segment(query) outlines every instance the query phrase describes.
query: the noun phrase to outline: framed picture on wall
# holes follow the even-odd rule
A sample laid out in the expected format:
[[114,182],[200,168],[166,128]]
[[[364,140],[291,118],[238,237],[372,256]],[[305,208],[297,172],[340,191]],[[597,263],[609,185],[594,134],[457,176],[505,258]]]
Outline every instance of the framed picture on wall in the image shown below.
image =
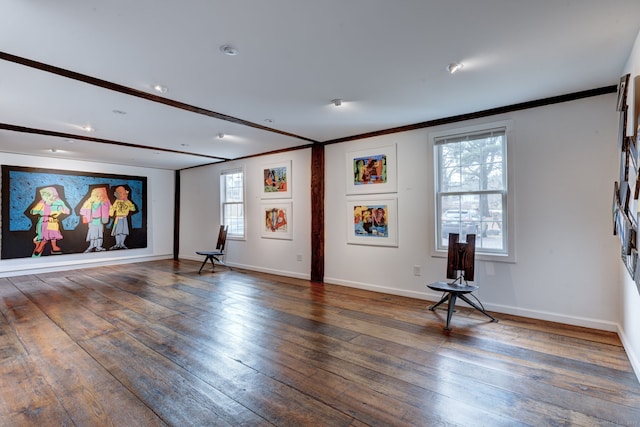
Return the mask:
[[288,202],[283,203],[262,203],[262,229],[261,236],[264,238],[281,239],[292,240],[292,203]]
[[346,194],[397,193],[397,183],[396,144],[391,145],[346,153]]
[[291,171],[292,163],[290,160],[283,162],[265,165],[262,168],[261,198],[265,199],[270,198],[291,198]]
[[626,74],[620,78],[620,81],[618,87],[617,110],[618,111],[623,111],[626,107],[626,103],[628,83],[630,78],[630,74]]
[[633,232],[631,224],[627,216],[623,212],[619,212],[617,216],[617,223],[616,227],[618,236],[619,236],[623,255],[630,255],[631,249],[635,246],[633,240]]
[[147,247],[147,177],[61,170],[2,165],[2,198],[1,209],[2,224],[1,259],[46,257],[143,248]]
[[358,199],[352,199],[347,201],[347,220],[348,228],[347,243],[351,244],[398,247],[398,218],[397,197],[392,198]]

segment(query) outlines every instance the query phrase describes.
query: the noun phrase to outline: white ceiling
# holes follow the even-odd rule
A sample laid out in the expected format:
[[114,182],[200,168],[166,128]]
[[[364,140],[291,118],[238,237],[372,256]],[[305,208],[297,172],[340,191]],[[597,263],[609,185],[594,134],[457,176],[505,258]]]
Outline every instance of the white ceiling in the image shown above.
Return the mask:
[[[231,159],[325,141],[617,84],[640,27],[640,0],[270,0],[0,0],[0,147],[0,151],[171,169],[178,169],[219,161],[215,157]],[[105,85],[158,96],[207,111],[201,114],[106,88]],[[102,87],[49,71],[57,68],[104,81]],[[445,67],[456,60],[464,63],[463,71],[449,76]],[[240,52],[235,56],[225,56],[219,48],[228,43]],[[163,95],[152,90],[157,82],[169,88]],[[338,109],[329,102],[336,97],[345,101]],[[96,129],[89,134],[80,128],[88,124]],[[22,65],[30,60],[43,65]]]

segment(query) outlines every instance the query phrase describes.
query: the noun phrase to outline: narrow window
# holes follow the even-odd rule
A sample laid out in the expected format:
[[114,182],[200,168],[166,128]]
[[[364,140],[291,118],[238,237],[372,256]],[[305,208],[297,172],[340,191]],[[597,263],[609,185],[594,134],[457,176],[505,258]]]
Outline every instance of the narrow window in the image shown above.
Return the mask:
[[245,239],[245,224],[244,201],[244,174],[242,169],[235,169],[221,172],[221,197],[222,223],[228,227],[227,238]]
[[500,128],[438,137],[434,139],[434,155],[436,175],[436,250],[447,250],[449,233],[458,233],[463,242],[468,234],[476,234],[476,252],[481,254],[509,256],[508,212],[507,155],[506,128]]

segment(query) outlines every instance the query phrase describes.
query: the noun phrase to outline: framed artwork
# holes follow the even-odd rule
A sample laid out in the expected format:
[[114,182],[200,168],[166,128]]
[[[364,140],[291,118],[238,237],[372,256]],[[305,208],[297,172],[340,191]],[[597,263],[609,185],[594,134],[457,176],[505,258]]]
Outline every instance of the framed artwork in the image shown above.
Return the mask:
[[347,201],[347,222],[348,226],[347,243],[351,244],[398,247],[398,220],[397,197],[392,198],[360,199],[357,200],[353,199]]
[[147,177],[141,177],[12,166],[2,165],[2,230],[1,259],[26,258],[38,258],[47,256],[132,249],[147,247]]
[[262,166],[262,173],[261,198],[265,199],[270,198],[291,198],[291,184],[290,180],[291,174],[291,166],[292,162],[290,160],[284,162]]
[[394,193],[397,192],[397,177],[396,144],[392,145],[346,153],[346,169],[347,173],[346,186],[346,194]]
[[619,183],[614,181],[614,187],[612,207],[613,234],[614,236],[617,235],[617,231],[618,215],[620,215],[620,211],[621,207],[620,205],[619,188]]
[[628,83],[630,78],[630,74],[626,74],[620,78],[620,81],[618,87],[617,111],[623,111],[626,107],[626,103]]
[[292,240],[292,203],[288,202],[284,203],[264,203],[262,206],[262,231],[261,236],[265,238],[281,239]]
[[619,235],[623,255],[631,255],[631,249],[634,247],[633,242],[633,232],[631,224],[629,220],[625,214],[619,211],[617,217],[617,222],[616,226],[618,237]]
[[629,273],[632,278],[635,278],[636,268],[637,270],[638,251],[635,249],[631,249],[631,251],[629,255],[625,256],[623,256],[625,264]]

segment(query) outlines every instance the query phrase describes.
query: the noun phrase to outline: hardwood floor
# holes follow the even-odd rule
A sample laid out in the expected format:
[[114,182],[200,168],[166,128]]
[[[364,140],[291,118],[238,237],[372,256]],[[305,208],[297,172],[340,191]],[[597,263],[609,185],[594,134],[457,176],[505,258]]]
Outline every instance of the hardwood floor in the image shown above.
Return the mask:
[[198,275],[199,262],[160,261],[0,279],[0,426],[162,426],[273,425],[284,426],[456,426],[640,425],[640,386],[616,334],[498,314],[499,323],[492,323],[481,314],[461,307],[453,317],[451,334],[442,333],[447,311],[430,312],[425,301],[305,281],[217,267],[216,272]]

